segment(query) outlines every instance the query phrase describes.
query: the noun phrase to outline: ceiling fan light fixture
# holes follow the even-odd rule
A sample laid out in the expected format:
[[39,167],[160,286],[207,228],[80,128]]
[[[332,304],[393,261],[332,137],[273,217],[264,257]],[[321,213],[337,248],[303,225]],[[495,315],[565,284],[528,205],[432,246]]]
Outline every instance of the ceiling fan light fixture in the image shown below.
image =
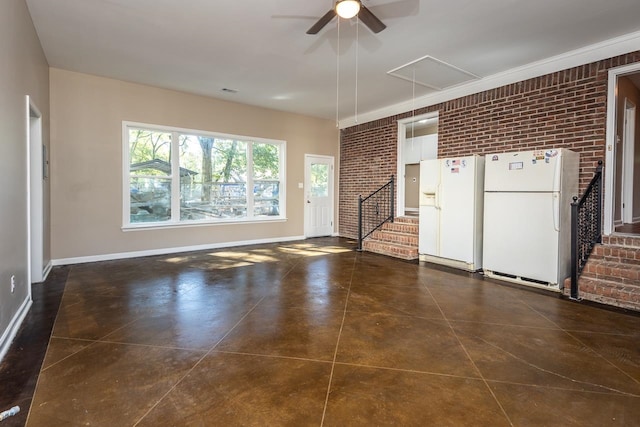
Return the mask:
[[360,2],[356,0],[340,0],[336,3],[335,10],[336,12],[341,18],[348,19],[352,18],[357,15],[360,9]]

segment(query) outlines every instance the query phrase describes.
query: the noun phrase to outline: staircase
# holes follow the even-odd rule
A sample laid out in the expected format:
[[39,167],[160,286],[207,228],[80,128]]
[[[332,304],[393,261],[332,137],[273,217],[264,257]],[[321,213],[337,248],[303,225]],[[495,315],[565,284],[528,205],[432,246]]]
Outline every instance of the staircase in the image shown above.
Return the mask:
[[[636,311],[640,311],[640,237],[622,236],[602,236],[602,244],[596,245],[584,268],[578,280],[579,297],[583,299],[598,302]],[[570,283],[565,281],[564,293],[568,295]]]
[[363,250],[406,260],[414,260],[418,259],[418,217],[397,217],[393,223],[389,222],[384,223],[381,228],[375,231],[367,238],[363,242]]

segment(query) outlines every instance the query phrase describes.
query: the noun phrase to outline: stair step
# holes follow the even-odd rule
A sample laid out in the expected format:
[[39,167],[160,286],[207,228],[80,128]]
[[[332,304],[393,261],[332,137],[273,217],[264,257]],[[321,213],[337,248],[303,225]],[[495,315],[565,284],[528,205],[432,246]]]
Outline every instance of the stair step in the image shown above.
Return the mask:
[[601,244],[595,246],[593,251],[589,258],[590,259],[621,263],[622,262],[630,264],[640,264],[640,248],[619,246],[617,245],[599,245]]
[[381,228],[372,233],[371,236],[363,241],[363,250],[406,260],[413,260],[418,259],[418,241],[419,219],[416,217],[396,217],[393,223],[389,222],[384,223]]
[[[617,236],[603,236],[602,243],[595,246],[578,280],[578,296],[583,299],[633,310],[640,311],[640,237],[615,235]],[[563,293],[570,295],[570,279],[566,279]]]
[[389,230],[377,230],[371,234],[371,239],[374,240],[386,242],[395,243],[418,247],[418,235],[409,233],[405,233],[397,232]]
[[[625,284],[614,281],[590,278],[586,277],[580,277],[578,281],[579,283],[579,297],[582,299],[619,307],[636,311],[640,311],[640,284]],[[569,284],[565,284],[564,294],[569,294]]]
[[418,250],[417,246],[410,246],[378,241],[372,239],[368,239],[363,242],[363,250],[406,260],[413,260],[418,259]]
[[411,224],[419,224],[419,218],[416,216],[401,216],[403,217],[398,217],[394,218],[394,222],[396,223]]
[[605,246],[614,246],[623,247],[627,249],[632,248],[640,248],[640,237],[633,236],[611,235],[609,236],[602,236],[602,244]]
[[591,259],[590,257],[582,272],[582,277],[613,281],[614,281],[624,284],[635,284],[640,283],[640,264],[633,264],[626,262],[615,262],[597,258]]
[[383,225],[381,229],[384,230],[402,233],[418,235],[419,228],[417,223],[409,222],[396,222],[398,221],[392,223],[388,222]]

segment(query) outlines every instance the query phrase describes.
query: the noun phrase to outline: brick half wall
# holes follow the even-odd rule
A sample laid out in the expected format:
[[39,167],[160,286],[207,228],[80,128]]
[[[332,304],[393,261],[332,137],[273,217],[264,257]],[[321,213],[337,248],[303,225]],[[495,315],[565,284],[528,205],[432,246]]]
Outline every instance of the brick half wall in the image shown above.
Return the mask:
[[435,111],[439,112],[438,153],[439,158],[550,148],[567,148],[580,153],[580,190],[585,189],[592,177],[599,159],[604,161],[605,152],[608,69],[640,61],[640,50],[635,52],[557,72],[438,104],[402,114],[354,126],[341,130],[339,217],[339,235],[352,238],[357,237],[357,205],[358,195],[366,196],[389,180],[397,169],[397,144],[398,120]]

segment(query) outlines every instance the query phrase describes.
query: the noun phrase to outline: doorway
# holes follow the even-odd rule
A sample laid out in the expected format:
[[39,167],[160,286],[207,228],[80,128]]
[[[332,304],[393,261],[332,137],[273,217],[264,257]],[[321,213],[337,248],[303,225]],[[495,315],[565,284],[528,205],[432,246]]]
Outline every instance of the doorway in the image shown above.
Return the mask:
[[618,233],[640,235],[640,155],[640,133],[637,128],[639,123],[637,106],[640,101],[640,64],[637,63],[609,70],[609,78],[607,116],[607,135],[605,176],[604,235]]
[[29,217],[29,257],[30,283],[41,283],[44,279],[44,180],[49,172],[44,169],[48,161],[46,150],[43,144],[42,131],[42,117],[40,110],[27,95],[27,115],[28,119],[27,134],[29,161],[29,169],[28,173],[29,185],[28,213]]
[[304,211],[305,225],[304,229],[306,238],[329,236],[333,234],[334,202],[334,157],[330,156],[313,155],[305,154],[305,181],[304,185],[305,191],[305,206]]
[[622,196],[621,198],[622,224],[634,224],[634,196],[633,192],[634,186],[634,168],[635,122],[636,107],[629,99],[625,99],[623,123],[623,131],[622,178],[621,187]]
[[438,139],[438,112],[398,120],[397,175],[397,203],[396,210],[397,216],[418,215],[419,186],[420,166],[420,160],[437,159]]

